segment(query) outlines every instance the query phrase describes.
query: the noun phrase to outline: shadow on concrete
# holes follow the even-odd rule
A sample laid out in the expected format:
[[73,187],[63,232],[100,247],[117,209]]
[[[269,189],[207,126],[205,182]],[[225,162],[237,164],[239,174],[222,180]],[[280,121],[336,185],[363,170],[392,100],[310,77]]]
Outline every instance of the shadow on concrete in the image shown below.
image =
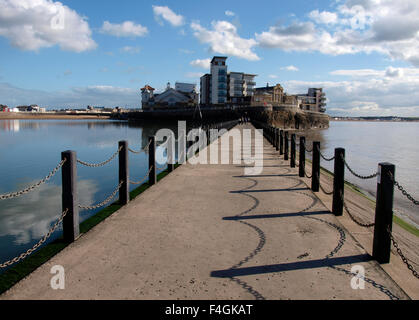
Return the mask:
[[272,218],[277,218],[294,217],[303,216],[318,215],[333,214],[329,211],[312,211],[310,212],[300,212],[290,213],[268,214],[251,215],[245,216],[235,216],[223,217],[223,220],[244,220]]
[[280,272],[299,270],[306,269],[311,269],[327,267],[334,267],[334,266],[351,264],[363,262],[367,262],[373,260],[371,256],[367,254],[359,254],[361,255],[356,255],[344,257],[327,258],[314,260],[302,261],[287,263],[260,266],[241,268],[231,269],[212,271],[210,275],[211,277],[224,278],[229,278],[243,276],[247,276],[261,274]]
[[235,178],[250,178],[255,177],[253,178],[264,177],[298,177],[298,174],[274,174],[272,175],[251,175],[245,176],[247,175],[237,176],[232,176]]
[[270,192],[274,192],[293,191],[298,191],[311,190],[307,187],[303,188],[291,188],[277,189],[273,189],[255,190],[244,190],[234,191],[230,191],[230,193],[257,193]]
[[[259,169],[259,167],[264,168],[275,168],[273,167],[280,168],[290,168],[290,166],[288,165],[264,165],[262,166],[257,166]],[[235,167],[238,168],[246,168],[250,166],[239,165]],[[252,168],[255,168],[253,165]]]

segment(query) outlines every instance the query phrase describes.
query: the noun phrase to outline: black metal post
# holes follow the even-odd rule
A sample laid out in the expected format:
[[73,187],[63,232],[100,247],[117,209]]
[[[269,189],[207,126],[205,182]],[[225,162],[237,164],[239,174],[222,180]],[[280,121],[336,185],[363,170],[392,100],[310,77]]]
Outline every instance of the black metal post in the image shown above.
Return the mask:
[[284,137],[284,145],[285,143],[284,150],[284,160],[288,160],[289,158],[289,135],[288,131],[286,131]]
[[291,159],[290,164],[291,168],[295,168],[296,166],[296,136],[297,135],[293,134],[291,136]]
[[333,193],[332,213],[336,216],[342,216],[343,212],[344,186],[344,182],[345,168],[344,162],[345,154],[345,149],[341,148],[335,148],[334,170]]
[[312,190],[313,192],[317,192],[319,191],[320,179],[320,142],[316,141],[314,142],[313,143],[313,149],[312,170]]
[[149,171],[150,169],[149,178],[149,183],[150,185],[154,185],[157,181],[156,171],[157,171],[156,167],[155,154],[156,147],[155,136],[153,136],[149,137],[149,139],[150,144],[149,145]]
[[390,259],[391,239],[388,231],[392,232],[393,210],[394,182],[395,172],[395,166],[390,163],[379,163],[379,172],[377,184],[376,208],[375,217],[374,237],[373,242],[373,258],[380,263],[389,263]]
[[279,130],[280,129],[276,128],[275,135],[276,140],[275,144],[276,148],[276,151],[279,151],[279,141],[280,137],[279,134]]
[[174,157],[175,151],[175,140],[173,136],[169,134],[168,139],[167,155],[168,159],[168,172],[173,172],[175,167],[175,155]]
[[61,159],[66,160],[62,167],[62,208],[63,212],[67,210],[67,213],[63,220],[63,236],[65,242],[72,242],[80,235],[79,226],[79,212],[77,192],[77,157],[75,151],[64,151],[61,155]]
[[126,205],[129,201],[129,166],[128,141],[119,141],[119,148],[122,148],[119,152],[119,183],[123,182],[119,190],[119,203],[122,205]]
[[280,130],[280,155],[283,155],[284,153],[284,131],[282,130]]
[[305,137],[300,137],[299,154],[299,177],[304,177],[305,175],[305,147],[304,149],[305,141]]

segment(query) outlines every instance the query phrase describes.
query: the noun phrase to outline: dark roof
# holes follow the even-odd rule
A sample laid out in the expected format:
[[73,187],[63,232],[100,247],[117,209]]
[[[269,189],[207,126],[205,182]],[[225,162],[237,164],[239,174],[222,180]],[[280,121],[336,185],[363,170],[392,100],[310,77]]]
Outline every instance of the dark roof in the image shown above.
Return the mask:
[[212,60],[211,59],[211,63],[216,59],[224,59],[225,60],[229,57],[221,56],[214,56]]

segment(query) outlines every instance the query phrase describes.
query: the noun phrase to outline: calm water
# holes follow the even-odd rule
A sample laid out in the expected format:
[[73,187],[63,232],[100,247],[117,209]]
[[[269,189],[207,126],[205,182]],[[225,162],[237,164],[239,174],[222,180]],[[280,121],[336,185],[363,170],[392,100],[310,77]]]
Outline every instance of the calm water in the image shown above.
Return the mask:
[[[396,179],[415,199],[419,199],[419,171],[417,165],[419,158],[419,145],[417,140],[419,136],[419,122],[371,122],[331,121],[329,129],[316,131],[310,130],[303,134],[310,140],[321,141],[321,151],[328,159],[334,155],[334,148],[339,147],[345,148],[346,160],[355,172],[361,175],[366,176],[376,172],[380,162],[389,162],[396,165]],[[395,188],[394,207],[399,215],[419,226],[419,209],[409,201]],[[359,179],[346,170],[345,179],[360,187],[375,198],[377,179],[363,180]],[[327,162],[321,159],[321,166],[326,168],[333,172],[333,162]],[[307,144],[311,150],[311,141]]]
[[[67,150],[76,150],[78,158],[90,163],[97,163],[109,158],[118,148],[118,141],[127,140],[132,149],[139,150],[148,144],[148,137],[154,135],[161,125],[133,125],[126,122],[102,120],[93,121],[89,120],[66,121],[60,120],[0,120],[0,195],[22,189],[42,179],[61,161],[61,152]],[[18,198],[1,201],[0,212],[0,262],[3,262],[31,248],[49,229],[61,213],[61,170],[50,181],[33,191]],[[88,168],[78,164],[78,191],[80,204],[89,206],[100,202],[113,192],[118,184],[118,157],[110,163],[101,168]],[[137,182],[148,172],[148,154],[144,153],[138,155],[130,153],[130,178]],[[101,209],[91,211],[80,211],[80,221],[84,220]],[[50,239],[57,238],[63,232],[59,229]],[[165,123],[164,127],[172,128],[176,132],[175,125]],[[131,190],[137,186],[132,185]]]
[[[115,121],[106,121],[18,120],[0,120],[0,194],[16,191],[42,179],[60,162],[61,152],[65,150],[76,150],[79,159],[95,163],[105,160],[117,150],[118,140],[128,140],[130,147],[137,150],[147,145],[149,136],[153,135],[162,126],[171,128],[176,132],[176,124],[136,125]],[[331,157],[336,146],[346,148],[347,162],[360,174],[367,175],[376,171],[378,162],[388,161],[396,164],[396,178],[417,200],[419,196],[419,171],[416,166],[419,155],[419,145],[416,140],[419,136],[419,123],[363,122],[331,122],[329,130],[309,131],[304,134],[310,139],[321,141],[322,151],[327,157]],[[32,247],[49,229],[61,213],[61,172],[59,171],[50,181],[34,191],[19,198],[1,201],[0,212],[0,262],[8,260]],[[87,168],[78,164],[78,189],[79,197],[81,205],[90,205],[100,202],[115,189],[118,183],[117,158],[109,164],[100,168]],[[135,155],[130,153],[130,174],[132,180],[140,180],[148,170],[148,154]],[[396,207],[410,215],[412,220],[419,223],[419,215],[416,208],[396,191]],[[346,172],[346,179],[375,194],[376,179],[366,181],[357,179]],[[98,211],[81,211],[81,222]],[[322,161],[323,166],[333,171],[332,164]],[[62,231],[57,231],[51,239],[58,237]]]

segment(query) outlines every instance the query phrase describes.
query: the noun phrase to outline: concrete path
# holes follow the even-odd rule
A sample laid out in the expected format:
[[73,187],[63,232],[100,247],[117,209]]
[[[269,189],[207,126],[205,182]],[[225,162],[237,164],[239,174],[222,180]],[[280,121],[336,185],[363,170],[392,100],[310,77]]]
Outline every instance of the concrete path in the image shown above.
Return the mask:
[[[183,165],[122,209],[84,235],[3,295],[1,299],[409,299],[406,294],[366,252],[310,190],[302,179],[298,178],[296,169],[290,169],[287,163],[279,159],[277,152],[265,140],[263,173],[257,176],[244,176],[244,165]],[[54,290],[50,288],[51,268],[54,264],[65,267],[65,290]],[[364,290],[351,289],[351,268],[355,265],[364,266],[366,281]]]

